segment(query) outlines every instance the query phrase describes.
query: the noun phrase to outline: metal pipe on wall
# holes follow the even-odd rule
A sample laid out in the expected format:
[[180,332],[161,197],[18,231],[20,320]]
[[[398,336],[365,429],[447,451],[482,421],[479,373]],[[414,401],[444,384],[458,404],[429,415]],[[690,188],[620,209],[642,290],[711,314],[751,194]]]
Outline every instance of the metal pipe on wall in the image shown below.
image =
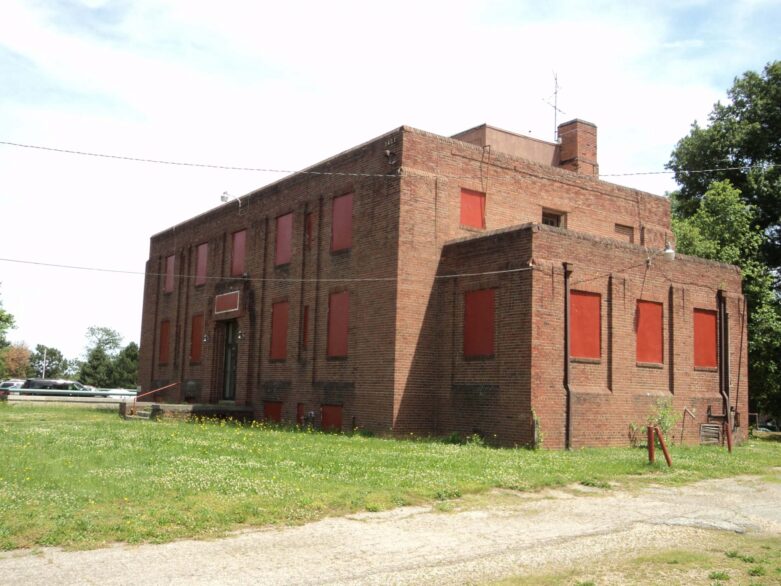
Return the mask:
[[571,375],[570,352],[571,328],[570,284],[569,278],[573,270],[573,264],[564,262],[563,264],[564,272],[564,295],[565,299],[564,312],[564,362],[565,366],[564,371],[564,385],[566,394],[565,405],[565,447],[568,451],[572,446],[572,404]]

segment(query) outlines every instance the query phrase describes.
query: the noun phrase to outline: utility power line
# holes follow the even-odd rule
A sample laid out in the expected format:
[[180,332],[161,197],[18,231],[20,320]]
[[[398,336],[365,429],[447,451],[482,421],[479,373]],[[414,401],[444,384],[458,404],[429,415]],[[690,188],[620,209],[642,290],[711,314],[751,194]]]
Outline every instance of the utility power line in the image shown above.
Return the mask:
[[[385,174],[282,169],[262,167],[252,167],[167,160],[92,152],[0,140],[0,144],[8,146],[74,155],[152,164],[235,171],[257,172],[325,176],[363,177],[378,177],[382,178],[399,177],[396,173]],[[619,173],[601,173],[598,177],[620,177],[654,175],[667,175],[677,173],[688,173],[693,174],[756,169],[768,169],[776,167],[775,163],[760,164],[702,169],[676,169],[653,171],[639,171]],[[439,174],[439,176],[449,178],[483,180],[486,176],[463,176]]]
[[[19,259],[0,258],[0,262],[73,270],[142,276],[164,277],[165,273],[126,270],[63,264]],[[415,279],[402,277],[328,278],[250,278],[235,277],[236,280],[255,282],[285,282],[289,283],[316,282],[395,282]],[[435,275],[434,279],[447,279],[521,272],[534,269],[530,266],[513,269],[509,269],[472,273],[464,273],[441,275]],[[174,279],[184,278],[189,279],[194,279],[196,275],[180,274],[173,274]],[[206,276],[207,280],[223,280],[227,277],[219,276]]]

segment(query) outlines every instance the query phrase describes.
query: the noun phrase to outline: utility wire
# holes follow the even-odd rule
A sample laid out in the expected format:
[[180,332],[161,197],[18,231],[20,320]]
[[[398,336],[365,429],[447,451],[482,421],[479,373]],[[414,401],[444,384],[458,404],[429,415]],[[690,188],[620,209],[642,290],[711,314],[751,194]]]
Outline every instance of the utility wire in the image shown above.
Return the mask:
[[[286,278],[267,278],[220,277],[207,276],[206,280],[223,280],[230,278],[242,281],[257,282],[287,282],[291,283],[314,282],[393,282],[409,280],[414,280],[413,278],[397,277],[336,278],[312,278],[308,279]],[[164,277],[166,273],[123,270],[43,262],[18,259],[0,258],[0,262],[5,262],[28,265],[75,270],[143,276]],[[464,273],[441,275],[435,275],[433,279],[446,279],[523,272],[534,268],[529,266],[515,269],[509,269],[472,273]],[[173,278],[194,279],[196,275],[174,274]]]
[[[295,174],[325,176],[369,177],[398,177],[393,173],[383,174],[373,173],[338,172],[303,170],[296,170],[225,165],[166,160],[100,153],[29,144],[0,140],[0,144],[9,146],[67,154],[153,164],[224,170],[273,173],[282,174]],[[675,169],[659,171],[645,171],[618,173],[601,173],[598,177],[619,177],[672,174],[677,173],[688,173],[692,174],[739,170],[748,170],[756,168],[770,169],[778,165],[774,163],[704,169]],[[442,177],[458,179],[484,179],[484,177],[449,175],[438,175]]]
[[136,162],[166,165],[241,171],[263,172],[285,174],[306,174],[330,176],[388,177],[389,175],[379,174],[332,172],[310,171],[306,170],[298,171],[279,169],[235,166],[153,159],[83,151],[5,141],[0,141],[0,144],[11,146],[75,155],[122,160]]

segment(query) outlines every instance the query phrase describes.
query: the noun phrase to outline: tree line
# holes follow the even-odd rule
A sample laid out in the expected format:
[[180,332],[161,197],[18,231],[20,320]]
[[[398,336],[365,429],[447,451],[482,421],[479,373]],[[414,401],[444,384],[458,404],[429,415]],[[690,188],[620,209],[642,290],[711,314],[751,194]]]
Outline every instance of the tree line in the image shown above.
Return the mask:
[[727,102],[715,104],[704,127],[695,121],[689,133],[678,142],[667,165],[681,188],[670,195],[678,252],[737,265],[742,271],[744,292],[749,310],[748,326],[750,405],[751,410],[781,415],[781,60],[766,65],[762,72],[749,71],[736,78],[727,93]]
[[60,378],[75,379],[85,384],[103,388],[135,388],[137,384],[138,360],[138,346],[134,341],[122,346],[122,336],[114,330],[104,327],[89,327],[86,334],[87,344],[84,359],[67,359],[58,348],[38,344],[33,351],[24,344],[10,344],[6,338],[7,331],[14,326],[13,316],[2,307],[0,302],[0,380],[11,378],[21,379],[32,378]]

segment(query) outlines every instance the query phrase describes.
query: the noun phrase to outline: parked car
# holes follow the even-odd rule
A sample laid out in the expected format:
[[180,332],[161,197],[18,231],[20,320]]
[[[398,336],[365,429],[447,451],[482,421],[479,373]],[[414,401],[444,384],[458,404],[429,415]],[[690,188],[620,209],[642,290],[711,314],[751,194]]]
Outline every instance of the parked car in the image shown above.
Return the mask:
[[0,382],[0,398],[4,398],[8,396],[9,390],[20,386],[25,382],[20,379],[11,379]]
[[8,389],[13,387],[20,386],[24,383],[24,380],[18,379],[8,379],[0,383],[0,389]]
[[49,379],[36,378],[32,379],[27,379],[20,387],[16,387],[12,390],[21,394],[31,394],[49,396],[72,396],[103,397],[131,397],[136,395],[136,390],[120,389],[96,388],[90,385],[85,385],[77,381],[62,379]]

